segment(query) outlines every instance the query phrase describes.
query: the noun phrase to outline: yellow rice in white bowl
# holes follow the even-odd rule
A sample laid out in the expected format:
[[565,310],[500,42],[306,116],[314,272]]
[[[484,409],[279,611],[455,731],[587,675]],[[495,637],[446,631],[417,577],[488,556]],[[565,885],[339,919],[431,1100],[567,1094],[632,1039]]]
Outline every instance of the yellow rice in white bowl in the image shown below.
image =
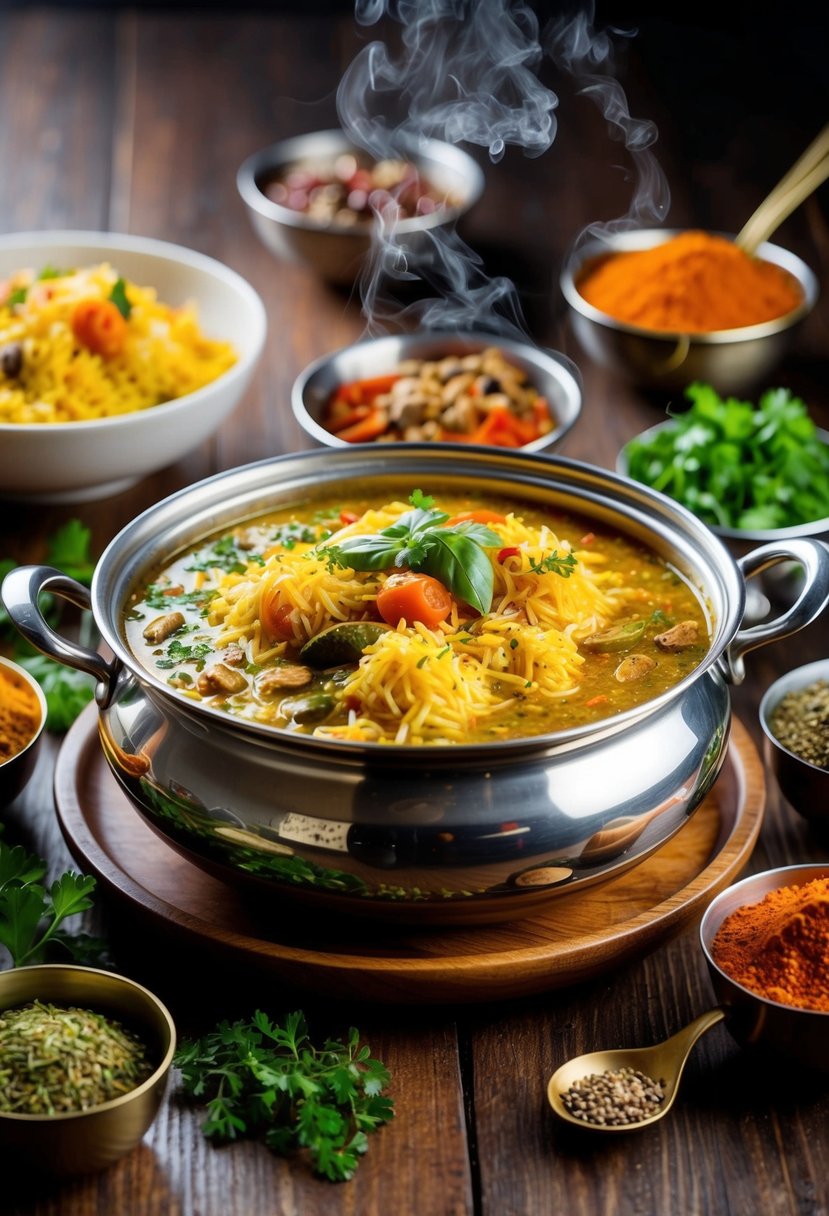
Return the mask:
[[[77,270],[47,267],[37,273],[31,269],[17,271],[0,288],[0,421],[7,423],[45,423],[86,421],[148,408],[199,390],[229,369],[237,359],[231,343],[210,339],[201,332],[194,300],[175,308],[159,300],[155,289],[124,280],[110,263],[104,262]],[[110,354],[99,352],[77,335],[74,320],[88,303],[122,319],[118,349]],[[5,363],[15,370],[7,375]]]
[[[119,234],[61,232],[0,235],[0,370],[0,417],[0,497],[66,501],[110,494],[175,461],[200,444],[235,407],[249,383],[263,347],[266,329],[264,308],[256,292],[238,274],[211,258],[169,243]],[[77,310],[116,310],[120,336],[116,349],[97,350],[77,320]]]

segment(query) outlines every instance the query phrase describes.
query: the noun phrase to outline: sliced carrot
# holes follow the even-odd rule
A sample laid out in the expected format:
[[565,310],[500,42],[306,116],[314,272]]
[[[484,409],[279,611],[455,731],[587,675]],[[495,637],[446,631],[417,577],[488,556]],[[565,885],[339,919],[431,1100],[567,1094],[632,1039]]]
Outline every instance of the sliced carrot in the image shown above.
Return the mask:
[[370,403],[379,395],[390,391],[392,387],[401,377],[399,373],[392,373],[354,382],[350,387],[359,391],[361,399]]
[[358,443],[370,441],[384,433],[388,425],[387,414],[375,408],[368,416],[337,432],[339,438],[351,443]]
[[87,298],[81,300],[76,304],[71,317],[72,330],[77,341],[93,352],[105,358],[112,358],[119,354],[123,347],[127,336],[127,322],[115,304],[109,300],[98,298]]
[[497,523],[502,523],[506,522],[506,516],[498,512],[483,508],[470,510],[459,513],[447,520],[442,526],[449,527],[464,522],[474,522],[482,524]]
[[333,433],[337,434],[345,428],[351,426],[372,414],[372,407],[366,404],[362,404],[354,407],[346,407],[346,411],[337,415],[331,414],[326,423],[327,429]]
[[390,575],[377,595],[376,605],[380,615],[387,624],[396,626],[402,618],[409,625],[419,621],[431,630],[448,617],[452,604],[452,598],[448,590],[436,579],[428,575],[411,572]]

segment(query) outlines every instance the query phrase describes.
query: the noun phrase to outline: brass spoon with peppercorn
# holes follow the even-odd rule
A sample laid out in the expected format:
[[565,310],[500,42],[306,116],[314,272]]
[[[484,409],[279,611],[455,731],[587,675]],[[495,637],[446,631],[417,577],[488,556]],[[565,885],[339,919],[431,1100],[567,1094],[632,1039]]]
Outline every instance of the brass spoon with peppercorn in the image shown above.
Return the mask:
[[649,1047],[598,1051],[575,1057],[559,1067],[549,1080],[547,1092],[548,1100],[555,1114],[563,1120],[579,1127],[602,1132],[626,1132],[647,1126],[662,1118],[670,1109],[675,1099],[686,1062],[693,1047],[701,1036],[725,1017],[725,1011],[718,1007],[703,1014],[670,1038]]

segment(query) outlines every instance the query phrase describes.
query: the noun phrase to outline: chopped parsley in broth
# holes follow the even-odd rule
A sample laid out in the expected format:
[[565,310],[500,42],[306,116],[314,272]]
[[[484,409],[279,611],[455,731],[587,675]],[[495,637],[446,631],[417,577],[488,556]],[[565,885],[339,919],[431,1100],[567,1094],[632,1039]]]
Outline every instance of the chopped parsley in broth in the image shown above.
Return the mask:
[[641,543],[598,523],[536,504],[500,497],[436,496],[402,485],[393,497],[369,496],[286,508],[227,530],[172,560],[135,593],[124,623],[129,646],[145,668],[186,699],[207,704],[240,719],[330,739],[409,745],[491,741],[539,735],[601,720],[650,701],[681,681],[702,661],[709,647],[710,624],[700,596],[680,573]]

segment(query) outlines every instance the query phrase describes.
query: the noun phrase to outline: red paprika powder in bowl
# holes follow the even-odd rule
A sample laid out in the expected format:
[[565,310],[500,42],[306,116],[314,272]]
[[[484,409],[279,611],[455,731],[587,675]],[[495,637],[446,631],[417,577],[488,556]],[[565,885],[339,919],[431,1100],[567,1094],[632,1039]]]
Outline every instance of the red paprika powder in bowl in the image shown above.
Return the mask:
[[829,1072],[829,862],[823,865],[800,865],[783,867],[752,876],[726,889],[711,903],[700,925],[700,938],[715,992],[727,1011],[729,1028],[736,1039],[745,1045],[758,1044],[790,1060]]

